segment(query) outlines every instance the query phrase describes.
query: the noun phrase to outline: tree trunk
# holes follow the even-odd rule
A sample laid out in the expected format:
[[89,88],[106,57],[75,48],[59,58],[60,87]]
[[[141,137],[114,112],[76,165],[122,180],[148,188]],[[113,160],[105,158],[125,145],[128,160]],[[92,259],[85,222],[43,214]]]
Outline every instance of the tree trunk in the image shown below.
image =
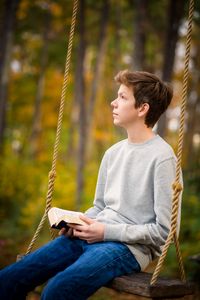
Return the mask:
[[[183,155],[184,159],[184,164],[186,168],[189,168],[189,166],[193,165],[194,162],[196,158],[195,155],[194,150],[193,139],[196,127],[197,117],[198,112],[197,108],[199,104],[199,98],[197,94],[194,96],[190,95],[190,96],[187,107],[188,118],[186,122],[187,126],[186,128],[187,128],[185,137],[184,142],[184,151]],[[191,101],[190,99],[191,97]]]
[[123,16],[122,8],[121,6],[121,2],[119,2],[118,5],[115,6],[115,10],[114,11],[116,16],[114,25],[116,29],[115,32],[115,40],[114,38],[115,45],[114,43],[115,50],[113,60],[114,58],[114,64],[113,71],[114,69],[114,74],[118,72],[121,68],[122,62],[122,44],[120,31],[122,26],[121,25],[122,20]]
[[134,32],[134,36],[133,40],[134,42],[133,61],[133,69],[136,70],[144,70],[145,68],[145,46],[146,42],[147,22],[148,0],[134,0],[135,8]]
[[[177,42],[178,40],[178,32],[180,25],[181,19],[183,15],[184,4],[182,0],[176,0],[178,1],[170,0],[169,4],[167,21],[168,20],[166,32],[165,42],[163,56],[163,62],[162,79],[169,82],[172,80],[172,76],[173,72],[175,56]],[[158,123],[157,131],[160,136],[164,137],[166,133],[166,125],[167,127],[166,120],[166,113],[164,113],[159,120]]]
[[82,200],[84,183],[84,174],[83,174],[85,163],[85,152],[86,130],[86,114],[85,91],[84,68],[85,52],[86,48],[85,31],[85,0],[80,0],[80,15],[79,30],[80,36],[78,52],[78,58],[76,71],[75,88],[75,98],[76,98],[75,102],[79,104],[79,112],[78,135],[79,139],[78,141],[77,164],[77,185],[76,206],[77,211],[80,209]]
[[108,21],[109,17],[110,5],[109,0],[104,0],[101,12],[101,18],[99,26],[100,30],[99,37],[99,41],[97,54],[96,61],[94,69],[94,75],[92,81],[91,89],[91,93],[88,105],[87,120],[87,128],[86,126],[87,131],[86,138],[87,139],[85,142],[90,140],[92,128],[92,121],[94,113],[94,109],[97,96],[98,88],[101,78],[102,71],[103,67],[103,60],[105,55],[106,49],[107,33]]
[[50,20],[50,12],[46,11],[45,19],[44,23],[43,40],[43,45],[41,50],[40,61],[40,67],[36,93],[34,106],[33,121],[32,131],[30,137],[30,152],[31,156],[35,157],[38,153],[39,149],[38,144],[38,139],[41,132],[41,105],[44,92],[44,86],[45,74],[47,65],[48,57],[47,53],[48,53],[49,36]]
[[8,89],[9,74],[10,66],[10,62],[12,50],[13,36],[14,27],[16,22],[16,14],[20,1],[21,0],[5,0],[5,5],[4,12],[1,29],[1,33],[0,56],[0,152],[3,152],[3,146],[5,133],[6,123],[6,115],[7,105]]
[[192,78],[190,89],[192,92],[190,93],[190,97],[188,97],[187,111],[186,128],[186,132],[184,142],[184,146],[183,159],[186,170],[190,167],[198,164],[199,154],[194,144],[193,139],[195,133],[199,133],[200,131],[200,124],[199,120],[200,116],[200,89],[199,84],[200,80],[199,67],[200,67],[199,58],[198,54],[200,50],[200,44],[199,39],[198,41],[194,41],[193,51],[197,54],[193,56],[192,59],[194,67],[191,74]]

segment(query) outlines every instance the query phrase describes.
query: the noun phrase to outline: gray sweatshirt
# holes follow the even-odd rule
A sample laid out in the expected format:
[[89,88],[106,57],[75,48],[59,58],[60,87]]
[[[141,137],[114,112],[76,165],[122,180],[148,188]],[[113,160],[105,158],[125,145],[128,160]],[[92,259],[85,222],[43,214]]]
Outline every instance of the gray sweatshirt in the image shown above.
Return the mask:
[[[104,241],[119,241],[126,244],[130,250],[135,256],[140,265],[142,270],[154,259],[160,255],[169,231],[171,215],[172,185],[175,178],[176,158],[171,146],[158,135],[143,143],[132,143],[125,139],[111,146],[105,153],[101,162],[97,182],[93,207],[87,210],[85,214],[90,217],[96,219],[100,222],[105,223]],[[178,223],[178,230],[179,232],[180,214],[179,212]]]

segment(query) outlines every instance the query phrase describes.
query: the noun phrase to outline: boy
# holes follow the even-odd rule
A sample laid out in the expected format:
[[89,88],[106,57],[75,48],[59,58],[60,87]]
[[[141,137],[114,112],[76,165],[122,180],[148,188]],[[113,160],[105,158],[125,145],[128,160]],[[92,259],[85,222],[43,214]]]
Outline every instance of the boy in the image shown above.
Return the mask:
[[166,110],[171,101],[173,93],[171,88],[154,75],[146,72],[131,72],[126,70],[118,73],[115,79],[120,85],[117,98],[111,102],[113,113],[113,121],[116,126],[123,127],[127,133],[127,138],[111,146],[104,154],[99,171],[93,207],[88,210],[80,218],[85,221],[85,225],[81,226],[71,224],[68,233],[63,228],[60,232],[60,236],[26,257],[21,261],[6,268],[0,272],[0,294],[3,299],[25,299],[27,293],[35,287],[49,280],[43,292],[41,299],[72,300],[82,300],[86,299],[102,286],[115,277],[127,273],[143,271],[149,263],[161,254],[161,247],[165,242],[170,226],[172,190],[171,186],[175,177],[175,168],[176,158],[172,149],[160,136],[155,134],[152,129],[162,113]]

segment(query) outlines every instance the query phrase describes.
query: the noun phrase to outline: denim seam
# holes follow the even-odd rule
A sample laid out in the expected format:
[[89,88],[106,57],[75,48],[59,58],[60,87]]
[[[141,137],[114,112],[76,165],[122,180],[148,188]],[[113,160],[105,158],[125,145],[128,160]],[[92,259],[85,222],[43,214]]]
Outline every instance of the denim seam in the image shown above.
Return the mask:
[[[115,258],[111,261],[106,264],[105,264],[93,273],[88,276],[88,279],[93,276],[101,270],[103,269],[107,266],[111,264],[115,261],[119,260],[120,258],[124,257],[128,256],[126,257],[131,256],[132,258],[133,254],[131,253],[125,253]],[[138,263],[136,259],[137,265]]]

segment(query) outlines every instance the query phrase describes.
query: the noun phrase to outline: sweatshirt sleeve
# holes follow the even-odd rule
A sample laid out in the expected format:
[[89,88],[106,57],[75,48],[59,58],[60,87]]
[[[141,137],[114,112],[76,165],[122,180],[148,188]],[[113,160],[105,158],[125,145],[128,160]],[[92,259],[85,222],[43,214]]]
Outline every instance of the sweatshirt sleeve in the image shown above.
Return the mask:
[[[169,232],[170,226],[171,217],[172,191],[172,184],[175,178],[175,171],[176,165],[175,158],[172,157],[159,163],[155,169],[154,178],[154,211],[155,217],[152,223],[131,225],[132,224],[105,224],[105,228],[104,239],[106,241],[110,240],[111,241],[115,240],[131,244],[139,243],[149,245],[156,247],[164,244]],[[179,212],[178,223],[178,229],[180,224],[180,214]],[[181,183],[182,181],[182,175],[181,177]]]
[[99,170],[98,175],[96,187],[94,200],[93,205],[92,207],[88,209],[85,213],[85,215],[91,218],[96,218],[96,217],[100,211],[101,212],[104,208],[105,207],[104,198],[104,194],[106,181],[107,175],[107,168],[108,152],[106,151],[102,159]]

